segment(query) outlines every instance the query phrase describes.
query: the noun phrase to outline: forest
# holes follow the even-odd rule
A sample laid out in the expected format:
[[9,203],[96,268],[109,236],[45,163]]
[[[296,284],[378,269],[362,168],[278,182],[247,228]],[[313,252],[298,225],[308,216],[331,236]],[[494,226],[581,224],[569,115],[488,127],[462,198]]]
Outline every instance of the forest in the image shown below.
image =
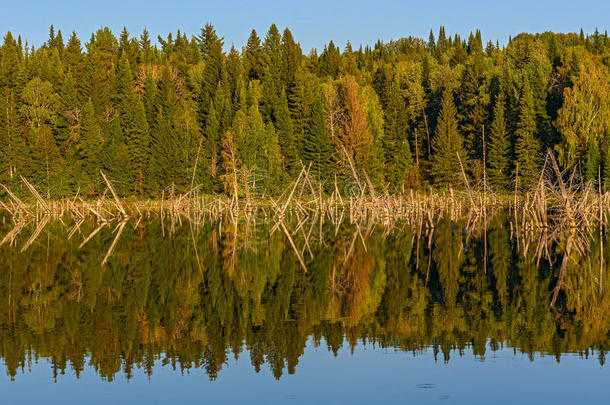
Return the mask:
[[204,193],[240,196],[247,192],[270,196],[281,194],[305,166],[327,191],[350,182],[354,172],[365,175],[372,186],[386,193],[402,193],[406,189],[461,189],[466,175],[476,184],[484,177],[497,194],[518,188],[526,191],[536,183],[545,153],[552,151],[562,169],[575,169],[586,180],[610,188],[610,41],[606,32],[519,34],[503,44],[483,41],[479,30],[465,38],[445,33],[444,26],[425,39],[409,37],[355,49],[349,42],[342,49],[331,41],[320,51],[304,52],[289,30],[271,26],[262,38],[254,29],[242,50],[230,47],[209,23],[191,38],[181,31],[154,40],[146,30],[134,36],[125,29],[116,37],[109,28],[100,28],[84,44],[74,31],[67,39],[51,25],[48,41],[37,49],[8,31],[0,49],[0,182],[19,194],[25,178],[47,198],[100,195],[106,187],[99,172],[107,174],[121,197],[159,198],[167,188],[183,193],[197,186]]

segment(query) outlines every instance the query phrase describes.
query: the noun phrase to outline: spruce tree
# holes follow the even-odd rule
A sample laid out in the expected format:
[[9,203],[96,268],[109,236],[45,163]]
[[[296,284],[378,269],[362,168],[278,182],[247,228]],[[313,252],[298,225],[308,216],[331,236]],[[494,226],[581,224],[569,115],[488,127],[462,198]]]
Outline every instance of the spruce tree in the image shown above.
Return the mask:
[[302,53],[299,45],[295,42],[291,32],[287,27],[283,32],[281,44],[282,61],[281,68],[281,74],[284,87],[289,94],[295,81],[295,75],[301,63],[301,55]]
[[283,162],[283,166],[286,171],[292,175],[296,175],[298,168],[298,154],[295,139],[294,128],[290,114],[287,100],[286,93],[282,92],[278,105],[275,112],[275,120]]
[[202,56],[205,63],[202,78],[198,100],[199,104],[199,114],[200,122],[204,127],[207,116],[209,107],[223,74],[225,56],[222,49],[223,45],[223,39],[218,37],[212,25],[208,23],[201,31],[201,36],[198,37]]
[[303,160],[306,165],[311,163],[313,176],[321,181],[329,183],[331,179],[331,159],[333,155],[333,146],[327,126],[326,113],[327,108],[322,94],[317,94],[313,102],[311,117],[309,121],[308,129],[303,142]]
[[267,59],[262,47],[260,39],[255,30],[252,30],[243,53],[245,71],[247,78],[251,80],[262,79],[265,69],[267,66]]
[[431,178],[435,185],[443,188],[451,186],[458,187],[463,184],[460,164],[460,160],[465,169],[467,166],[467,156],[463,146],[464,141],[458,129],[457,113],[453,98],[453,93],[451,89],[445,89],[442,98],[440,115],[438,119],[434,138],[432,140]]
[[17,84],[20,68],[22,56],[21,50],[10,31],[5,35],[3,44],[1,48],[0,57],[0,87],[14,88]]
[[413,164],[413,160],[408,137],[407,135],[409,130],[408,111],[405,101],[398,83],[393,82],[390,86],[387,103],[385,111],[383,146],[385,159],[385,174],[386,180],[394,190],[400,190],[406,181],[409,169]]
[[133,187],[132,191],[139,195],[143,193],[148,162],[149,152],[149,128],[146,119],[145,107],[141,99],[136,96],[132,98],[135,107],[130,112],[129,125],[126,129],[125,137],[127,150],[130,160],[132,171]]
[[275,196],[281,192],[284,181],[284,173],[282,169],[281,152],[277,133],[272,123],[268,122],[266,130],[265,145],[265,154],[267,159],[266,166],[267,173],[266,174],[266,191]]
[[500,190],[504,190],[508,187],[510,171],[510,143],[507,132],[505,114],[505,97],[502,95],[497,98],[494,110],[493,117],[486,156],[486,161],[488,168],[488,177],[491,183]]
[[104,143],[101,129],[97,121],[92,101],[88,100],[84,107],[82,114],[78,143],[79,146],[76,155],[78,162],[78,168],[73,175],[76,175],[79,182],[85,195],[91,195],[101,191],[97,186],[99,184],[98,179],[100,179],[100,171],[102,167],[102,155]]
[[527,189],[533,186],[537,181],[540,157],[540,143],[536,136],[536,124],[532,93],[527,79],[524,79],[524,84],[521,92],[519,106],[519,114],[515,132],[515,155],[519,170],[519,184],[522,188]]
[[205,160],[208,174],[213,184],[216,184],[218,180],[218,175],[219,169],[222,164],[220,158],[221,154],[220,135],[221,128],[217,113],[213,103],[212,103],[208,112],[208,119],[206,120],[205,135]]
[[70,71],[67,71],[63,84],[60,91],[60,96],[57,104],[58,110],[56,125],[56,137],[62,156],[67,159],[72,152],[70,146],[71,144],[70,139],[78,125],[78,112],[79,108],[78,97],[74,80]]
[[487,106],[489,102],[489,97],[486,92],[485,83],[485,79],[483,76],[483,57],[482,53],[478,52],[471,57],[471,61],[467,64],[460,90],[460,103],[461,129],[465,139],[465,146],[471,159],[482,159],[482,133],[487,115]]

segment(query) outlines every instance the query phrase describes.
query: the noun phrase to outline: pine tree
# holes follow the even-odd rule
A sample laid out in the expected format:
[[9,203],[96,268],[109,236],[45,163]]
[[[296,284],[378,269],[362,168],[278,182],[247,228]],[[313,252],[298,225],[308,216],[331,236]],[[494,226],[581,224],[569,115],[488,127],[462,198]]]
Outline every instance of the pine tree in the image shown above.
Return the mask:
[[508,187],[510,164],[509,156],[510,150],[510,143],[507,132],[505,114],[505,99],[502,94],[496,101],[494,111],[486,157],[488,168],[488,176],[490,181],[493,185],[497,186],[499,190],[504,190]]
[[431,171],[432,179],[437,186],[444,187],[458,187],[463,183],[461,180],[461,174],[460,159],[463,166],[467,167],[466,153],[463,147],[463,139],[458,129],[457,113],[453,98],[453,93],[451,89],[445,89],[443,93],[440,116],[439,116],[434,137],[432,140],[432,164]]
[[535,113],[533,103],[533,97],[527,80],[525,80],[521,93],[521,97],[519,107],[519,115],[515,133],[515,154],[516,160],[519,166],[519,183],[522,188],[527,189],[534,185],[537,179],[539,166],[540,154],[540,145],[539,141],[536,137],[536,126]]

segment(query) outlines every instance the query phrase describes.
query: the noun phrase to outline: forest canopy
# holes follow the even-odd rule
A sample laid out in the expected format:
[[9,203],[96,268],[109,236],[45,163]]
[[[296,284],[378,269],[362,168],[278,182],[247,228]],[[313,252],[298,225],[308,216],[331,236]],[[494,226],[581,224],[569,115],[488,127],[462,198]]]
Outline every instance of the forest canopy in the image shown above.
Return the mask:
[[503,46],[490,42],[484,44],[479,30],[465,38],[446,34],[443,26],[426,40],[410,37],[354,49],[349,42],[341,49],[331,40],[318,55],[316,49],[305,55],[289,30],[272,25],[262,37],[253,29],[244,49],[228,48],[210,23],[194,36],[179,32],[153,40],[146,30],[135,37],[124,29],[117,37],[107,28],[98,29],[84,44],[74,32],[66,38],[51,26],[48,41],[35,49],[8,31],[0,49],[0,182],[19,192],[22,177],[28,179],[45,197],[60,198],[73,195],[94,196],[105,190],[100,170],[108,176],[121,196],[159,197],[169,186],[182,193],[197,185],[206,193],[244,194],[244,189],[258,194],[278,195],[298,176],[303,164],[327,191],[351,181],[354,172],[365,176],[373,187],[393,193],[410,188],[462,188],[461,166],[472,179],[482,179],[484,169],[491,187],[499,193],[513,188],[518,168],[520,189],[535,185],[545,152],[555,153],[562,168],[575,169],[586,179],[610,186],[610,44],[607,33],[519,34]]

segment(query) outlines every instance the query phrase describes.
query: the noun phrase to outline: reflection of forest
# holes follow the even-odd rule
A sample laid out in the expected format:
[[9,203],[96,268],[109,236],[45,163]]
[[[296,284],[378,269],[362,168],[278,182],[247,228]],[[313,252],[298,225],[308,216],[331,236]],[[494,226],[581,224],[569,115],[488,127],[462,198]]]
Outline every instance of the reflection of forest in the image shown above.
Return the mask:
[[[110,379],[120,371],[129,376],[135,366],[152,373],[155,359],[183,368],[204,367],[214,379],[228,357],[247,351],[257,372],[267,362],[277,379],[286,371],[293,373],[309,337],[335,351],[343,344],[356,345],[358,340],[373,341],[378,345],[414,351],[429,347],[447,362],[452,352],[460,353],[469,345],[477,356],[505,344],[532,355],[537,352],[559,355],[566,352],[595,353],[602,365],[610,342],[609,272],[604,272],[600,293],[600,240],[592,240],[588,256],[571,258],[556,305],[549,309],[550,292],[555,285],[562,244],[551,247],[552,262],[537,259],[536,235],[532,241],[511,239],[505,219],[496,217],[488,230],[488,263],[484,269],[482,233],[465,234],[463,224],[440,219],[433,235],[416,238],[409,228],[387,234],[379,226],[359,231],[352,225],[316,225],[313,232],[306,225],[292,235],[307,264],[305,273],[285,235],[264,224],[209,223],[195,230],[185,223],[170,237],[157,220],[127,225],[107,265],[99,266],[115,236],[107,226],[79,250],[80,242],[97,227],[93,221],[85,221],[75,233],[59,221],[51,221],[25,253],[19,253],[36,226],[30,224],[13,243],[0,246],[0,353],[12,377],[34,357],[50,358],[58,374],[70,368],[78,375],[88,361],[102,377]],[[0,238],[11,230],[8,220],[0,226]],[[603,262],[610,263],[607,251]]]

